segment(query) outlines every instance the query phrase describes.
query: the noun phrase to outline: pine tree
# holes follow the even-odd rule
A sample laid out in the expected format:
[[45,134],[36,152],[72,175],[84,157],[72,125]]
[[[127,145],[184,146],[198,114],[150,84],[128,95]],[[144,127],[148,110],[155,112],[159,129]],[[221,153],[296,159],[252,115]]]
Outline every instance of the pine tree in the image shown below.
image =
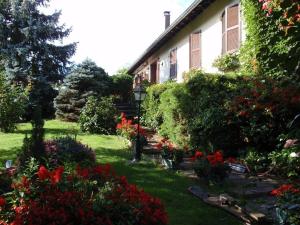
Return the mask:
[[69,121],[78,121],[80,114],[81,109],[83,108],[86,103],[88,97],[91,96],[100,97],[109,95],[112,84],[112,80],[104,70],[100,67],[90,60],[86,60],[80,64],[66,77],[57,97],[55,98],[55,102],[56,114],[57,118]]
[[[70,34],[71,30],[62,25],[58,24],[61,13],[57,10],[54,14],[47,15],[39,10],[43,7],[47,7],[49,0],[0,0],[0,54],[4,59],[7,79],[14,83],[20,84],[24,87],[31,84],[30,91],[32,92],[29,97],[31,104],[26,111],[33,115],[34,105],[41,105],[43,117],[47,117],[51,116],[51,105],[56,94],[50,84],[54,82],[62,79],[66,72],[69,59],[75,52],[76,44],[72,43],[67,45],[58,45],[56,41],[61,41]],[[30,115],[28,119],[33,119]]]

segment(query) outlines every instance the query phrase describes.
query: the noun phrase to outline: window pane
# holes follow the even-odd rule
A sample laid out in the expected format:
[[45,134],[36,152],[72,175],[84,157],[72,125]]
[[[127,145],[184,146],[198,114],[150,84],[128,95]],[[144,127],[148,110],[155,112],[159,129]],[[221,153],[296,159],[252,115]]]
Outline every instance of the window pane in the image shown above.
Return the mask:
[[229,51],[234,50],[239,48],[239,29],[237,28],[233,28],[235,29],[228,30],[227,33],[227,51]]
[[237,5],[236,5],[229,7],[227,10],[227,28],[228,28],[238,25],[239,21],[238,15],[239,10],[239,6]]

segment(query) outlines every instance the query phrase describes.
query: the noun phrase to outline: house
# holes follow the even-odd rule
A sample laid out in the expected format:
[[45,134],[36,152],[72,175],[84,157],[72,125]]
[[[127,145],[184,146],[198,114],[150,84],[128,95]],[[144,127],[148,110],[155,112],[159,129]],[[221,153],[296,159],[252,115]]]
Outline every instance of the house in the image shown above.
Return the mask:
[[219,56],[230,52],[234,52],[238,50],[242,42],[245,38],[245,34],[241,14],[240,0],[196,0],[171,24],[169,24],[170,18],[170,13],[165,11],[165,21],[166,29],[144,52],[129,69],[129,73],[136,76],[139,75],[144,79],[148,79],[151,83],[162,83],[168,80],[174,80],[178,82],[183,82],[183,73],[193,69],[201,69],[206,72],[218,72],[212,65],[215,59]]

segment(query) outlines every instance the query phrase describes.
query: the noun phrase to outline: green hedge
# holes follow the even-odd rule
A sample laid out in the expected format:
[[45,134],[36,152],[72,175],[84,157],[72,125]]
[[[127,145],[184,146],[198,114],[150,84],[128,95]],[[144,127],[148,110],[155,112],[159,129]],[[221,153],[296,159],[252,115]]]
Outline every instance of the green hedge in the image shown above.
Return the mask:
[[159,129],[159,133],[163,136],[167,137],[175,143],[180,146],[184,146],[189,144],[188,124],[188,112],[190,108],[191,100],[187,92],[186,86],[183,84],[177,84],[170,87],[163,92],[160,97],[160,103],[158,111],[162,113],[163,122]]
[[199,70],[195,75],[193,70],[193,75],[186,83],[178,84],[172,83],[160,84],[152,86],[147,89],[148,95],[144,103],[144,120],[147,125],[158,130],[161,135],[167,137],[173,142],[182,147],[186,145],[195,148],[203,148],[220,149],[224,150],[226,155],[238,155],[239,150],[251,147],[261,152],[269,152],[277,148],[279,141],[279,136],[288,132],[288,122],[292,120],[294,116],[300,112],[300,85],[289,79],[276,80],[271,78],[257,77],[234,76],[211,74],[205,74]]

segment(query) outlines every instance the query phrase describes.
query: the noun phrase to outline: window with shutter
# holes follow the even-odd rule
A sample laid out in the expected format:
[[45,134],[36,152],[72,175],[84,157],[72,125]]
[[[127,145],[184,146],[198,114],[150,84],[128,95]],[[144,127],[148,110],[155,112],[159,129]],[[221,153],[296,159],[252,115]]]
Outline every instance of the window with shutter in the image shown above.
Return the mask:
[[201,67],[201,33],[199,32],[197,32],[190,35],[190,69],[196,69]]
[[176,79],[177,77],[177,50],[176,48],[172,50],[171,49],[170,56],[170,79]]
[[228,52],[233,52],[237,50],[239,48],[240,44],[240,31],[239,4],[234,4],[236,5],[229,6],[223,13],[221,18],[222,22],[222,54],[224,54]]

